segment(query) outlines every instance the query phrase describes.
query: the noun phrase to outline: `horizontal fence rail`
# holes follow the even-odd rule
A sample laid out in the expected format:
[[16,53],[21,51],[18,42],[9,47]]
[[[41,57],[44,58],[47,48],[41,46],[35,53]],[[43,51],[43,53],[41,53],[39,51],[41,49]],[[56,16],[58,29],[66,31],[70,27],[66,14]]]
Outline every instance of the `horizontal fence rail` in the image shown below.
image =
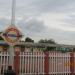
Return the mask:
[[[14,58],[14,63],[13,61],[14,66],[13,66],[17,74],[18,75],[74,75],[75,71],[75,53],[65,52],[67,53],[55,52],[21,52],[19,53],[15,53]],[[0,75],[4,73],[4,70],[6,70],[9,64],[9,60],[10,62],[9,57],[9,56],[8,52],[1,52],[0,55]]]

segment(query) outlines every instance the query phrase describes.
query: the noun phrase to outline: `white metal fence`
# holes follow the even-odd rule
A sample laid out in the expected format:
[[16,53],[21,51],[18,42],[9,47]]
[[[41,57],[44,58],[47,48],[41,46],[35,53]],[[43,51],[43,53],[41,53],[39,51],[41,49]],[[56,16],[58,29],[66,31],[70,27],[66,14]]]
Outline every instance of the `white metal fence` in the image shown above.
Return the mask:
[[0,55],[0,74],[3,74],[4,72],[4,70],[6,70],[9,64],[9,56],[7,52],[1,52]]
[[[45,69],[44,65],[45,63],[45,56],[44,52],[20,52],[20,56],[19,54],[20,58],[19,75],[45,75],[45,71],[44,73]],[[56,52],[49,52],[49,75],[54,75],[54,74],[58,75],[56,74],[63,75],[69,75],[70,73],[70,53],[66,53]],[[3,73],[6,68],[7,70],[7,66],[9,65],[9,54],[6,52],[1,52],[0,55],[0,73]],[[75,58],[75,54],[74,52],[74,56]]]
[[52,53],[54,52],[51,53],[50,51],[49,56],[49,74],[56,74],[63,75],[61,74],[68,75],[70,74],[70,53],[62,53],[56,52]]
[[20,54],[20,75],[25,75],[23,74],[32,75],[37,75],[35,74],[40,75],[40,74],[43,75],[44,73],[44,53],[42,52],[37,52],[31,53],[33,52],[29,52],[23,53],[25,52],[21,53]]

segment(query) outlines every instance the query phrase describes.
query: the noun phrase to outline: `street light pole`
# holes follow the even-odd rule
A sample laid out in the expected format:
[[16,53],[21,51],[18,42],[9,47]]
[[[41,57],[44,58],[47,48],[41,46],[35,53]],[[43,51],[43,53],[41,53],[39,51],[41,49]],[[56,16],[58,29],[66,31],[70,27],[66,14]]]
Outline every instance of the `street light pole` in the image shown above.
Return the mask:
[[[12,45],[9,46],[9,52],[8,50],[9,54],[9,65],[12,66],[13,69],[14,56],[14,46]],[[15,25],[15,10],[16,4],[16,0],[12,0],[12,4],[11,17],[11,26]]]
[[[11,72],[13,71],[14,74],[14,70],[11,69],[13,68],[13,63],[14,63],[14,52],[16,52],[14,51],[14,46],[16,43],[19,42],[22,37],[22,33],[17,29],[17,27],[15,26],[15,6],[16,6],[16,0],[12,0],[12,14],[11,14],[11,25],[2,33],[2,35],[1,35],[4,39],[9,44],[9,51],[8,52],[9,52],[9,66],[8,66],[8,70],[6,72],[4,72],[5,74],[4,75],[8,75],[10,73],[10,70]],[[12,75],[11,73],[10,75]],[[11,70],[12,70],[12,71]]]
[[12,12],[11,17],[11,25],[15,25],[15,14],[16,4],[16,0],[12,0],[12,7],[11,14]]

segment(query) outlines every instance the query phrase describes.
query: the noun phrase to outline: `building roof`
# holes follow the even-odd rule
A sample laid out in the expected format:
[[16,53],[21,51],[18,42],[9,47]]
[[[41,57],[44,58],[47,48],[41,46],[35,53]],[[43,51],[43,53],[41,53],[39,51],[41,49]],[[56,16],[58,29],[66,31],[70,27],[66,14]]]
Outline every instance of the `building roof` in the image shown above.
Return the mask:
[[[71,45],[59,44],[55,44],[43,43],[36,43],[28,42],[20,41],[22,42],[18,42],[16,45],[22,46],[35,47],[64,47],[71,48],[75,48],[75,45]],[[4,41],[0,41],[0,45],[9,45]]]

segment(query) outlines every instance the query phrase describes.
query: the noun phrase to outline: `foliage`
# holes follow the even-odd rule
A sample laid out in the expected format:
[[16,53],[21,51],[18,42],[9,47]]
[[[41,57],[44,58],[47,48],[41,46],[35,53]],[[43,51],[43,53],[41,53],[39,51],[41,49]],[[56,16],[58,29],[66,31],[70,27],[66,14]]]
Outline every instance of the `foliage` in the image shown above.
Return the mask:
[[28,36],[25,40],[25,42],[33,42],[35,41],[30,38]]
[[46,40],[48,39],[42,39],[38,41],[40,42],[38,43],[45,43],[56,44],[56,42],[52,39]]

